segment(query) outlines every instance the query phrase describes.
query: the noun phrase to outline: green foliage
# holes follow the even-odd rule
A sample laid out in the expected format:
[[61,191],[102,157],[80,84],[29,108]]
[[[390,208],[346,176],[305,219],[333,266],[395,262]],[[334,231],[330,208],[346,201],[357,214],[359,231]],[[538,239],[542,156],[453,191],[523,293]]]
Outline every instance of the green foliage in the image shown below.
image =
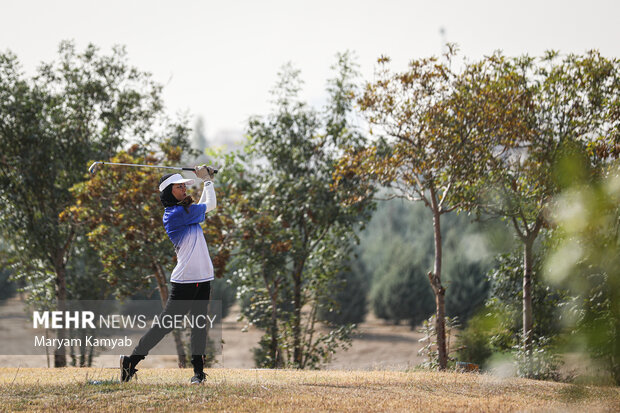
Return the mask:
[[[494,266],[487,274],[490,285],[489,298],[484,307],[467,323],[466,327],[459,335],[458,342],[460,359],[478,364],[484,368],[489,367],[489,358],[495,354],[513,354],[518,368],[526,377],[543,376],[557,373],[557,368],[550,368],[558,365],[555,353],[563,332],[565,315],[563,309],[571,300],[567,290],[553,287],[539,277],[535,277],[532,281],[534,328],[531,332],[533,345],[531,349],[526,348],[520,343],[522,331],[522,287],[523,261],[518,250],[496,256]],[[545,245],[540,245],[534,258],[533,268],[537,275],[541,270],[546,249]],[[525,360],[530,355],[536,359],[527,364]]]
[[401,200],[391,200],[378,203],[377,208],[365,230],[360,232],[360,255],[372,278],[373,284],[379,281],[384,274],[387,267],[394,263],[408,259],[413,263],[419,263],[424,269],[429,268],[432,264],[433,249],[432,244],[432,228],[428,223],[430,215],[422,205],[405,203]]
[[[490,300],[495,308],[502,308],[503,312],[510,321],[504,326],[509,333],[517,337],[522,329],[522,303],[523,295],[522,278],[524,262],[518,250],[498,255],[493,269],[489,271],[487,275],[491,285]],[[533,339],[540,337],[555,337],[561,333],[563,325],[563,307],[570,301],[569,291],[551,286],[542,276],[535,276],[532,281],[532,303],[535,322],[532,332]],[[541,274],[543,263],[546,255],[547,247],[541,245],[533,260],[533,268],[534,274]]]
[[0,300],[4,300],[13,296],[17,290],[15,283],[10,280],[11,272],[7,269],[0,269]]
[[[68,189],[85,179],[86,167],[95,159],[107,159],[131,138],[135,141],[150,142],[154,137],[152,131],[162,109],[160,97],[161,87],[152,82],[149,75],[129,66],[123,48],[114,48],[111,54],[103,56],[95,46],[90,45],[82,52],[77,52],[72,42],[62,42],[59,48],[57,59],[49,63],[42,63],[33,78],[25,78],[16,56],[9,52],[0,54],[0,198],[4,210],[0,218],[0,233],[11,246],[14,274],[29,292],[28,300],[49,302],[48,292],[52,290],[61,310],[66,299],[66,270],[72,258],[72,244],[80,234],[72,223],[59,221],[59,214],[74,201]],[[54,362],[59,366],[65,365],[64,349],[60,348]],[[65,333],[58,331],[59,339]]]
[[[476,311],[483,306],[489,294],[489,283],[485,276],[486,269],[489,265],[487,262],[475,260],[456,252],[446,257],[444,269],[447,276],[446,287],[446,314],[451,317],[456,317],[464,322],[470,319]],[[464,244],[468,241],[466,236],[463,238]]]
[[518,329],[515,325],[514,314],[508,311],[506,306],[498,304],[496,300],[490,299],[468,322],[465,328],[460,331],[457,338],[457,352],[459,360],[466,362],[472,362],[479,365],[483,369],[491,368],[496,356],[504,357],[518,347],[520,338]]
[[[345,268],[356,226],[363,225],[369,216],[368,190],[354,177],[342,180],[336,188],[332,175],[342,144],[356,144],[361,138],[348,121],[354,65],[348,53],[339,56],[336,77],[329,84],[330,100],[323,112],[318,113],[297,98],[301,83],[298,70],[285,66],[273,91],[274,109],[268,116],[250,119],[246,154],[237,158],[248,165],[233,184],[240,194],[235,196],[237,253],[234,264],[237,269],[235,280],[241,296],[251,295],[248,316],[267,331],[260,347],[268,346],[268,351],[259,350],[257,354],[266,357],[271,367],[289,366],[298,368],[317,367],[328,359],[338,346],[346,346],[351,327],[345,326],[325,332],[318,329],[318,309],[330,294],[334,278]],[[362,201],[352,205],[346,203],[350,195]]]
[[7,246],[6,246],[5,242],[0,239],[0,300],[3,300],[9,298],[14,295],[17,290],[17,286],[15,282],[11,279],[12,272],[10,268],[9,257],[10,254],[6,251]]
[[69,262],[66,275],[67,281],[67,299],[72,300],[108,300],[112,298],[112,290],[108,281],[96,249],[89,243],[86,236],[78,236],[74,242],[72,251],[73,257]]
[[561,377],[559,370],[563,363],[559,354],[553,345],[553,340],[542,336],[534,339],[531,348],[527,348],[523,344],[524,340],[520,340],[518,345],[513,348],[513,354],[515,357],[515,362],[517,369],[517,375],[521,377],[539,380],[548,380],[559,381]]
[[[66,292],[68,269],[82,265],[78,262],[73,263],[75,241],[81,235],[73,223],[59,220],[60,213],[74,201],[68,189],[85,179],[87,165],[95,159],[106,159],[130,138],[145,141],[152,139],[150,132],[161,110],[160,87],[152,82],[149,75],[129,66],[123,48],[115,48],[110,55],[102,55],[92,44],[79,53],[71,42],[62,42],[55,62],[41,64],[33,78],[25,78],[16,56],[10,53],[0,54],[0,200],[4,209],[0,219],[0,232],[9,244],[14,275],[23,284],[29,301],[50,303],[56,299],[61,307],[67,296]],[[64,355],[59,353],[56,361],[58,365],[64,365]],[[92,261],[84,265],[96,271],[97,263]],[[77,260],[93,258],[93,254],[85,254]]]
[[617,163],[612,163],[601,170],[599,179],[580,179],[578,174],[569,186],[554,201],[552,216],[557,229],[554,233],[554,247],[545,262],[545,275],[549,281],[563,288],[567,288],[576,298],[570,306],[566,306],[565,323],[574,332],[569,337],[572,350],[585,351],[608,371],[616,384],[620,384],[620,241],[619,235],[620,219],[620,169]]
[[116,48],[110,56],[101,56],[92,44],[82,53],[77,53],[72,43],[62,43],[59,49],[59,61],[42,65],[34,79],[24,79],[16,57],[9,53],[0,56],[0,197],[7,209],[0,222],[0,227],[15,248],[15,253],[27,252],[25,259],[39,266],[55,270],[68,261],[69,247],[75,235],[71,226],[58,221],[58,215],[72,200],[68,190],[73,185],[84,180],[86,167],[94,159],[108,159],[130,134],[135,138],[148,139],[147,132],[161,106],[159,98],[160,87],[152,83],[148,76],[127,65],[125,52]]
[[[257,347],[252,348],[253,359],[256,367],[259,368],[272,368],[280,365],[281,361],[273,357],[271,349],[272,347],[272,338],[269,334],[264,334],[260,339]],[[281,337],[277,337],[278,340]]]
[[[407,320],[415,326],[430,315],[427,311],[434,308],[434,302],[426,274],[432,266],[434,253],[432,228],[428,223],[431,213],[422,205],[405,203],[399,199],[379,203],[378,208],[368,226],[360,235],[360,255],[372,278],[371,304],[376,316],[390,321]],[[484,303],[488,296],[489,283],[485,274],[492,264],[490,257],[498,251],[502,251],[511,243],[506,238],[505,226],[499,221],[474,222],[465,214],[445,214],[442,229],[444,244],[444,274],[446,281],[446,311],[449,316],[458,318],[464,322]],[[410,309],[410,313],[394,317],[389,313],[397,311],[402,313]],[[401,292],[402,288],[414,295],[410,296]]]
[[[447,363],[445,320],[446,313],[444,275],[442,271],[443,250],[442,231],[442,216],[452,211],[466,207],[468,195],[483,173],[493,149],[514,137],[505,137],[503,126],[512,132],[512,120],[520,114],[506,109],[504,94],[483,93],[489,99],[472,106],[472,98],[463,96],[477,89],[477,82],[468,83],[471,65],[467,63],[462,71],[452,70],[452,59],[456,54],[454,46],[450,45],[443,62],[435,57],[412,60],[404,72],[392,72],[389,67],[390,58],[380,57],[374,81],[368,82],[358,102],[370,126],[378,131],[378,139],[368,141],[364,148],[350,148],[342,157],[337,173],[341,178],[356,174],[366,181],[385,185],[390,188],[390,196],[421,202],[431,213],[433,236],[434,257],[432,269],[427,274],[435,297],[439,360],[439,368],[444,369]],[[482,118],[475,110],[491,115],[494,125],[501,124],[500,128],[487,133],[473,133]],[[508,101],[523,99],[518,94],[506,96]],[[455,306],[453,311],[464,311]]]
[[[384,276],[374,284],[371,297],[374,311],[378,317],[398,323],[402,320],[407,320],[412,329],[432,314],[435,306],[431,289],[428,283],[424,272],[417,263],[402,260],[394,263],[386,269]],[[400,253],[406,256],[406,251],[402,251],[402,245],[400,251],[394,251],[396,255]]]
[[236,290],[231,284],[229,279],[219,278],[215,278],[211,283],[211,300],[216,300],[221,302],[221,310],[222,312],[221,317],[224,318],[229,314],[231,306],[234,304],[236,296]]
[[459,360],[478,364],[484,370],[490,370],[495,368],[497,360],[510,360],[514,365],[516,374],[520,377],[542,380],[552,380],[557,381],[561,379],[560,368],[563,364],[559,351],[557,337],[547,337],[538,335],[533,338],[531,348],[526,347],[523,340],[520,336],[520,331],[512,326],[514,324],[513,315],[504,307],[489,303],[485,308],[471,318],[466,328],[459,332],[457,342],[457,356]]
[[[597,167],[619,156],[620,119],[617,115],[618,99],[620,92],[620,61],[603,57],[595,50],[582,55],[561,56],[556,51],[539,58],[526,56],[510,58],[498,53],[468,65],[459,84],[458,103],[470,125],[469,138],[475,141],[490,140],[480,148],[486,166],[469,190],[463,193],[467,208],[506,218],[512,224],[523,249],[523,331],[521,335],[528,346],[536,329],[537,318],[531,314],[536,292],[531,291],[532,280],[540,276],[533,267],[533,249],[538,236],[549,227],[549,209],[555,196],[566,186],[597,174]],[[533,354],[533,348],[529,348],[527,354]]]
[[362,260],[356,256],[353,256],[345,269],[337,274],[331,281],[331,286],[327,287],[328,293],[323,297],[319,307],[318,318],[330,324],[339,326],[349,324],[357,324],[363,322],[367,313],[367,297],[370,284],[369,275]]
[[499,323],[494,319],[492,314],[486,311],[482,311],[472,317],[468,322],[466,328],[459,332],[457,342],[457,357],[459,361],[477,364],[484,369],[487,362],[494,352],[491,342],[491,338],[495,329]]
[[[437,348],[437,335],[435,327],[436,325],[434,318],[434,314],[423,322],[418,332],[423,333],[424,336],[418,341],[424,344],[417,353],[427,359],[421,364],[422,368],[436,370],[439,366],[439,360]],[[457,317],[446,317],[446,333],[447,339],[446,348],[448,359],[448,366],[452,366],[455,361],[453,356],[454,350],[451,346],[451,340],[456,330],[458,330],[461,326],[460,322]]]

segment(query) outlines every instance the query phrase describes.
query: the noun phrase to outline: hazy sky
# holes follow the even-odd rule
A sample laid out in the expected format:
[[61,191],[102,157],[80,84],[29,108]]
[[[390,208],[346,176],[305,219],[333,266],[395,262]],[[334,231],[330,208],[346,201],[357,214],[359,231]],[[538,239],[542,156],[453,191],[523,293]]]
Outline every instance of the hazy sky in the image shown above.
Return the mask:
[[620,1],[616,0],[457,1],[337,0],[296,1],[292,0],[217,1],[69,0],[16,1],[0,0],[0,51],[10,50],[17,54],[27,73],[32,73],[39,62],[54,59],[60,40],[73,39],[81,50],[89,43],[94,43],[107,53],[114,44],[126,45],[131,63],[142,70],[151,72],[156,81],[165,85],[164,99],[170,115],[184,111],[205,118],[208,139],[214,139],[225,131],[241,131],[249,115],[265,113],[269,108],[269,92],[275,81],[278,69],[289,60],[301,70],[305,82],[304,97],[312,104],[323,102],[325,85],[336,53],[347,49],[355,52],[364,78],[371,78],[376,58],[383,54],[392,57],[394,68],[404,68],[408,60],[440,53],[442,49],[441,27],[445,28],[445,40],[459,44],[462,54],[470,58],[476,58],[500,48],[508,55],[524,54],[537,55],[548,49],[580,53],[596,47],[606,56],[620,57]]

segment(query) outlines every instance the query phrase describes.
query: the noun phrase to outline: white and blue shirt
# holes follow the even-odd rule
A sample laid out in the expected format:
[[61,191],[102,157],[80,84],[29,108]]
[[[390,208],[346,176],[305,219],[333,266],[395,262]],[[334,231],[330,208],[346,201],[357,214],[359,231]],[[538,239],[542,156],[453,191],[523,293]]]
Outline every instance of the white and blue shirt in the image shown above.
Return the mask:
[[214,277],[214,272],[206,241],[200,223],[204,221],[206,213],[216,208],[216,197],[212,182],[206,180],[200,202],[188,206],[188,213],[183,206],[166,207],[163,217],[164,228],[175,247],[177,258],[177,264],[170,277],[170,282],[181,283],[189,283],[211,281]]

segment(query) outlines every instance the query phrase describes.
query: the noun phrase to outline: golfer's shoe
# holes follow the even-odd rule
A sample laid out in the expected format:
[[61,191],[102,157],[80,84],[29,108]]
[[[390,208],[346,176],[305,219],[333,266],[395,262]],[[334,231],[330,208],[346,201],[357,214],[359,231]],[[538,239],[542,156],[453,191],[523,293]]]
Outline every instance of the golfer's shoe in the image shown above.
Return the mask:
[[193,384],[201,384],[205,381],[206,377],[206,374],[203,372],[199,373],[197,373],[190,379],[190,383]]
[[130,381],[137,371],[138,371],[131,362],[131,357],[122,355],[120,358],[120,368],[121,372],[120,379],[121,382],[126,382]]

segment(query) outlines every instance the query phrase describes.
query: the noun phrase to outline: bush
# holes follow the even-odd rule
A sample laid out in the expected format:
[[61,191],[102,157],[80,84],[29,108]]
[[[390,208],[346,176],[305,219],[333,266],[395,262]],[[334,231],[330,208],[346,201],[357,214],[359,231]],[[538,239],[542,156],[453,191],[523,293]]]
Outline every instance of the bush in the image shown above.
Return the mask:
[[561,377],[559,372],[562,362],[559,355],[555,352],[550,339],[546,337],[539,337],[533,340],[531,350],[527,351],[522,344],[523,340],[520,340],[520,344],[512,348],[517,369],[517,375],[521,377],[540,380],[548,380],[559,381]]
[[474,363],[479,365],[483,369],[488,367],[488,363],[492,355],[496,353],[507,353],[517,344],[516,337],[510,330],[508,326],[512,325],[512,321],[509,315],[502,306],[496,305],[490,302],[469,320],[466,327],[459,334],[457,338],[457,358],[461,361]]
[[[496,267],[487,273],[491,286],[490,296],[496,307],[502,306],[513,322],[505,326],[516,336],[520,335],[522,327],[523,268],[523,260],[521,251],[517,250],[510,253],[499,255],[496,259]],[[563,289],[554,288],[549,285],[539,276],[542,272],[542,262],[547,250],[543,244],[535,255],[533,265],[532,290],[532,308],[534,322],[532,336],[535,339],[539,337],[554,337],[560,333],[562,324],[558,321],[562,319],[562,308],[570,299],[568,292]]]
[[[417,353],[427,359],[419,365],[423,368],[435,370],[439,367],[439,360],[437,348],[437,336],[435,327],[436,323],[436,316],[432,315],[422,323],[421,328],[417,331],[425,335],[418,341],[423,343],[423,347]],[[448,360],[448,366],[453,366],[455,361],[452,355],[454,348],[450,344],[449,337],[452,337],[452,331],[461,327],[458,317],[453,318],[445,316],[445,328],[447,341],[446,345],[446,349]]]
[[11,271],[7,269],[0,269],[0,301],[11,297],[17,292],[16,283],[10,280]]
[[476,364],[484,368],[487,362],[493,353],[490,342],[488,332],[485,325],[485,319],[484,315],[476,315],[470,319],[467,328],[460,332],[457,341],[457,357],[459,361],[467,362]]
[[236,291],[235,287],[228,283],[226,279],[220,278],[215,278],[211,283],[211,300],[217,300],[221,301],[221,307],[222,313],[221,317],[224,318],[228,315],[231,307],[234,303],[236,298]]
[[[521,348],[522,310],[522,289],[523,259],[520,251],[516,250],[511,253],[498,255],[495,260],[495,266],[486,274],[490,285],[490,297],[483,308],[469,320],[466,327],[460,334],[458,340],[458,358],[462,361],[466,361],[478,364],[486,369],[493,354],[513,354],[519,374],[525,377],[555,379],[554,367],[557,361],[551,354],[549,348],[550,339],[558,336],[561,328],[561,308],[568,299],[566,291],[551,288],[538,277],[532,277],[533,307],[534,323],[533,340],[540,344],[532,350],[533,364],[528,367],[522,364],[526,354]],[[538,273],[541,267],[543,252],[539,250],[534,260],[534,273]]]
[[0,237],[0,300],[6,299],[12,297],[17,291],[17,283],[10,278],[13,272],[10,267],[10,260],[6,245]]
[[489,288],[489,283],[486,277],[484,265],[479,262],[468,262],[467,259],[459,254],[456,257],[450,256],[444,266],[444,273],[447,279],[446,286],[445,304],[446,308],[446,315],[450,317],[457,317],[463,322],[467,322],[473,315],[477,311],[483,306],[488,296]]
[[424,272],[414,266],[406,266],[402,268],[398,265],[393,265],[382,279],[376,283],[371,294],[373,309],[377,317],[396,323],[406,319],[412,328],[418,325],[432,314],[435,308],[433,293]]
[[350,270],[339,273],[333,283],[330,294],[322,300],[321,306],[319,308],[319,319],[335,325],[356,324],[364,321],[368,310],[367,301],[368,290],[370,283],[366,268],[361,260],[357,259],[352,259],[349,264]]
[[[434,309],[434,298],[426,274],[433,268],[434,252],[433,242],[432,215],[422,203],[408,203],[398,199],[380,203],[365,231],[360,234],[360,255],[371,276],[371,305],[376,316],[390,321],[409,320],[409,316],[396,316],[393,309],[398,291],[391,293],[385,284],[398,284],[392,277],[399,278],[393,274],[399,272],[400,278],[409,277],[417,285],[413,287],[416,300],[424,310],[429,295]],[[500,220],[488,220],[484,222],[472,222],[472,217],[462,214],[451,213],[442,215],[443,258],[442,280],[446,289],[446,315],[459,318],[463,324],[483,305],[488,296],[490,282],[486,279],[486,273],[491,266],[492,258],[498,251],[504,251],[511,240],[510,234]],[[429,314],[422,310],[423,315],[414,317],[419,324]],[[418,273],[412,275],[411,270]]]

